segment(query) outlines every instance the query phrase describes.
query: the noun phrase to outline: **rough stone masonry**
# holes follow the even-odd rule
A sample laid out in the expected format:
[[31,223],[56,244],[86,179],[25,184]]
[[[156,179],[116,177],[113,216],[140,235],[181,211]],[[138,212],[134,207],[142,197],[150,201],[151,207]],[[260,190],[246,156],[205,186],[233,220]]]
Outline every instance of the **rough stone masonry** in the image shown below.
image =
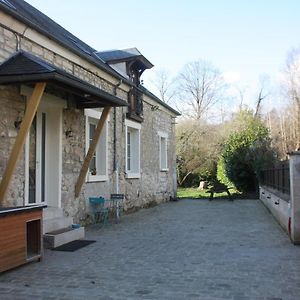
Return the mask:
[[[176,185],[175,170],[175,143],[174,116],[166,109],[152,110],[154,100],[150,96],[144,95],[144,121],[141,127],[141,175],[139,179],[132,179],[126,178],[125,169],[125,123],[126,108],[116,108],[116,131],[117,135],[116,144],[116,157],[118,168],[118,174],[114,173],[113,162],[113,150],[114,110],[110,115],[108,125],[108,180],[103,182],[85,183],[78,199],[74,199],[74,187],[80,171],[86,151],[85,146],[85,118],[83,110],[77,110],[70,100],[67,106],[63,111],[63,133],[70,129],[73,133],[71,137],[62,134],[63,142],[62,146],[63,152],[61,204],[65,214],[73,217],[75,222],[80,222],[86,219],[88,211],[88,197],[101,195],[107,197],[112,193],[116,192],[116,187],[118,183],[120,193],[124,193],[126,198],[125,209],[129,210],[168,200],[170,196],[175,196]],[[81,65],[72,61],[34,41],[34,38],[29,38],[15,34],[11,29],[0,27],[0,63],[16,52],[18,48],[31,53],[112,94],[114,90],[114,80],[91,70],[90,64],[86,62]],[[16,120],[21,120],[25,109],[26,97],[20,94],[20,86],[0,86],[0,105],[1,109],[0,136],[1,141],[0,146],[0,177],[3,173],[6,163],[4,159],[8,157],[18,131],[14,124]],[[25,151],[18,164],[9,189],[7,201],[4,205],[24,205],[25,167]],[[159,144],[158,131],[165,131],[168,136],[168,162],[169,170],[161,172],[159,164]],[[128,91],[118,87],[117,96],[127,101]],[[64,97],[55,91],[51,91],[55,96]]]

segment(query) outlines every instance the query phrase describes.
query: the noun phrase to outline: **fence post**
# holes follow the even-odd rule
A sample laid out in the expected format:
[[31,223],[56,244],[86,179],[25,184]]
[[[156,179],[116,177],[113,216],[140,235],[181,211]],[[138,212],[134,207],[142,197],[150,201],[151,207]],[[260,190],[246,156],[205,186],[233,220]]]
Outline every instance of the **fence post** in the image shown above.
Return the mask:
[[300,183],[300,151],[297,151],[289,153],[290,159],[290,192],[291,198],[290,207],[291,211],[290,218],[290,238],[294,244],[300,244]]

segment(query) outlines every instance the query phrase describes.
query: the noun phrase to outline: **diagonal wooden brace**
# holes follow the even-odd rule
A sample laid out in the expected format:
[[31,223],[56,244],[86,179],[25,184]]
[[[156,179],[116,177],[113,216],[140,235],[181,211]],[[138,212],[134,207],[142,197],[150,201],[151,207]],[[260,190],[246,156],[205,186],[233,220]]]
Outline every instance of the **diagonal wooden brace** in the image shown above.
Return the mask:
[[4,200],[14,171],[18,160],[23,149],[24,144],[28,133],[37,110],[43,94],[47,83],[37,83],[34,89],[30,99],[28,102],[24,116],[23,120],[20,126],[20,129],[17,136],[4,173],[2,179],[0,186],[0,204]]
[[100,137],[103,127],[111,109],[111,107],[105,107],[98,122],[98,124],[93,139],[83,163],[77,182],[75,186],[75,197],[78,197],[80,193],[83,184],[90,164],[90,162],[96,150],[96,147]]

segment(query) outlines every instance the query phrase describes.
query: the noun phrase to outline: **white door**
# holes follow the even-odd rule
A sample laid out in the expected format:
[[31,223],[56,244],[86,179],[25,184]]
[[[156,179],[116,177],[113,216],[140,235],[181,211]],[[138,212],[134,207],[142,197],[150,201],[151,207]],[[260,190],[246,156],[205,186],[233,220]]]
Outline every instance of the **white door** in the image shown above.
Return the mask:
[[38,204],[44,204],[51,207],[61,207],[61,183],[62,161],[62,110],[63,106],[61,102],[54,99],[50,96],[44,96],[41,102],[27,138],[26,149],[26,182],[25,201],[27,205]]

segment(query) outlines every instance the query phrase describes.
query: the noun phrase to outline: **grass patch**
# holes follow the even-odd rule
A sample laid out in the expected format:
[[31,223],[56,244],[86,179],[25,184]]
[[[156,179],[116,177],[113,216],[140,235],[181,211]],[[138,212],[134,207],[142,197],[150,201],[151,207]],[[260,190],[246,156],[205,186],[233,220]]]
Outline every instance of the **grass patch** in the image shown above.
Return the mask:
[[[177,198],[183,198],[202,199],[209,199],[210,195],[211,194],[207,191],[209,190],[203,190],[201,191],[196,188],[178,188],[177,191]],[[236,190],[232,189],[230,189],[230,192],[233,198],[243,198],[243,195]],[[214,194],[214,198],[228,198],[228,196],[226,192],[222,192],[224,193],[216,193]]]
[[178,188],[177,191],[177,198],[206,198],[209,194],[204,191],[200,191],[196,188]]

